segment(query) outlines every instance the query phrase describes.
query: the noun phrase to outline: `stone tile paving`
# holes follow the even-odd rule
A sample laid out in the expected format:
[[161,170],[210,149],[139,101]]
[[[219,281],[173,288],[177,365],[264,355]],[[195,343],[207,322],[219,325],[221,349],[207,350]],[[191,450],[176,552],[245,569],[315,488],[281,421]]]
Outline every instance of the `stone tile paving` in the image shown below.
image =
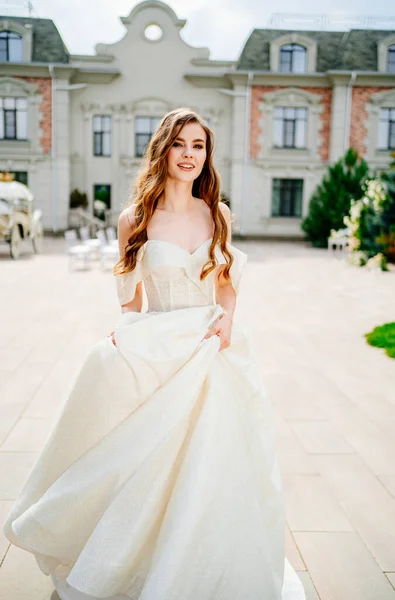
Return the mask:
[[[363,335],[376,325],[395,320],[395,271],[374,273],[348,266],[340,255],[332,255],[302,243],[234,240],[234,244],[248,253],[249,259],[238,301],[237,320],[245,324],[266,387],[276,411],[278,453],[283,476],[287,515],[287,555],[303,579],[309,600],[395,600],[395,361],[366,344]],[[92,344],[110,332],[119,313],[112,271],[102,272],[96,264],[90,271],[69,271],[63,239],[46,239],[43,255],[33,256],[28,249],[17,263],[9,260],[6,245],[0,247],[0,522],[5,517],[41,447],[72,384],[73,377]],[[6,600],[56,600],[50,579],[42,574],[31,555],[10,545],[0,532],[0,598]]]

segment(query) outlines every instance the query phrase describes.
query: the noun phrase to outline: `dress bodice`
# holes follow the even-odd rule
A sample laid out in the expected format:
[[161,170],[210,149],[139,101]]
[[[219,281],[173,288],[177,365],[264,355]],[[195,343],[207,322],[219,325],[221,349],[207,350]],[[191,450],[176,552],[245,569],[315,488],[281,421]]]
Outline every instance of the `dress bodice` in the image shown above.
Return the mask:
[[[169,242],[157,240],[147,240],[138,252],[136,268],[130,272],[116,276],[116,282],[119,301],[121,305],[128,303],[133,299],[138,281],[143,281],[148,303],[148,311],[169,311],[188,307],[209,305],[214,303],[216,270],[212,271],[205,279],[200,280],[200,273],[203,266],[208,261],[208,249],[211,242],[211,238],[204,242],[192,253],[177,245]],[[241,275],[247,259],[247,255],[228,243],[227,246],[234,259],[230,272],[233,286],[237,294]],[[214,250],[218,265],[227,263],[218,244]]]

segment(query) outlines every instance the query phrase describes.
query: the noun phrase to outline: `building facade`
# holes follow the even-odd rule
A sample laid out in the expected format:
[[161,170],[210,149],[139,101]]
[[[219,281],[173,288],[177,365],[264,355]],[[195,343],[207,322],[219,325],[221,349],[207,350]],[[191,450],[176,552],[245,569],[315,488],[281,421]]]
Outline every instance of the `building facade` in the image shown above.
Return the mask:
[[122,19],[125,36],[114,44],[98,44],[92,56],[70,55],[51,20],[0,16],[0,169],[14,172],[16,178],[29,184],[42,211],[46,230],[60,231],[68,227],[70,192],[76,188],[87,194],[91,212],[96,198],[108,204],[114,225],[136,177],[144,150],[161,117],[174,107],[187,106],[196,110],[208,121],[216,137],[216,164],[222,176],[222,190],[230,199],[232,211],[236,216],[235,231],[245,235],[292,237],[304,237],[299,225],[308,208],[309,197],[331,162],[339,158],[351,144],[374,168],[389,165],[391,150],[395,150],[395,32],[354,29],[348,32],[253,30],[237,61],[211,61],[208,48],[194,48],[184,42],[179,33],[185,24],[167,4],[154,0],[144,0]]

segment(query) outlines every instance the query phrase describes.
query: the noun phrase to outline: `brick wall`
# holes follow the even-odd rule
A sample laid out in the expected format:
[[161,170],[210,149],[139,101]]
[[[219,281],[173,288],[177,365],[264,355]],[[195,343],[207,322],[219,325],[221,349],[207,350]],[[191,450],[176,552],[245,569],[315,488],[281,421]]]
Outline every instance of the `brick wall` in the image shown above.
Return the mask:
[[259,140],[263,132],[262,128],[260,124],[262,113],[260,106],[265,93],[274,92],[282,88],[282,86],[253,86],[251,90],[251,125],[250,148],[250,154],[252,158],[256,159],[261,148]]
[[51,78],[27,77],[17,77],[19,78],[38,86],[39,90],[39,94],[42,98],[39,108],[41,119],[39,124],[41,131],[40,143],[44,153],[49,153],[51,150],[52,128],[52,113],[51,90]]
[[368,117],[367,108],[370,98],[374,93],[381,92],[392,89],[393,88],[373,87],[353,87],[352,94],[352,104],[350,130],[350,146],[354,147],[358,152],[360,156],[364,156],[367,150],[364,143],[367,135],[367,130],[366,125]]
[[[261,114],[260,103],[263,99],[265,93],[276,91],[283,88],[286,89],[285,86],[253,86],[251,97],[251,127],[250,152],[252,158],[257,158],[260,150],[259,137],[263,134],[261,126],[260,128]],[[321,123],[320,137],[321,141],[319,148],[319,152],[322,161],[327,161],[329,157],[330,128],[332,95],[332,90],[328,88],[304,87],[299,88],[307,92],[320,95],[323,109],[320,115]]]

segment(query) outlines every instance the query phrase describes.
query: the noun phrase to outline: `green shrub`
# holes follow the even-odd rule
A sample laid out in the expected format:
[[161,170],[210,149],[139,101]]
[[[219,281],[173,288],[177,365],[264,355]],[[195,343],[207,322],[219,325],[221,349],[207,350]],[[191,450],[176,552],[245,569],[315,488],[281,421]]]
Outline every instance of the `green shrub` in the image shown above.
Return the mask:
[[310,200],[308,214],[302,222],[301,227],[307,238],[316,247],[327,247],[327,242],[331,229],[337,230],[343,227],[343,218],[348,214],[352,199],[362,197],[362,187],[368,173],[368,165],[364,159],[359,159],[357,151],[351,147],[340,160],[328,168],[328,173],[317,187]]
[[395,358],[395,322],[390,322],[376,327],[369,333],[365,334],[365,337],[368,343],[373,346],[385,349],[387,355],[392,358]]

